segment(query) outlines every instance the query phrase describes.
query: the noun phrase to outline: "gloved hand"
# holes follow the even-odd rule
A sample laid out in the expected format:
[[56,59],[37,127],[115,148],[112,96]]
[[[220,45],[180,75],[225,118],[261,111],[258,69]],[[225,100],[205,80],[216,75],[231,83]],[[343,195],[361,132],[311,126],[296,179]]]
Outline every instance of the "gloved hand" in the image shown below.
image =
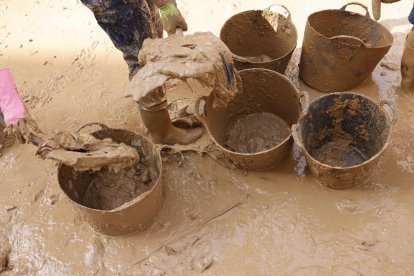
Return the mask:
[[159,8],[161,20],[162,20],[164,30],[170,35],[175,33],[177,28],[179,28],[183,30],[183,31],[187,31],[188,28],[187,23],[174,3],[170,2],[165,5]]
[[5,132],[9,135],[14,137],[21,143],[26,143],[30,142],[31,138],[31,132],[36,132],[41,133],[38,128],[36,123],[33,120],[30,115],[26,110],[24,105],[19,96],[11,73],[8,69],[0,69],[0,109],[3,115],[6,125]]

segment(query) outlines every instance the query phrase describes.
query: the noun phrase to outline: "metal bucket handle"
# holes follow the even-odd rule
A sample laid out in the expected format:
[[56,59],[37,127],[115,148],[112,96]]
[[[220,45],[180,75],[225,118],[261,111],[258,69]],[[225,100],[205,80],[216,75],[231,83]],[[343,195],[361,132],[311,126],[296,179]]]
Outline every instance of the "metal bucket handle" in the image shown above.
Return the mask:
[[[386,112],[390,120],[393,125],[397,122],[398,118],[398,110],[396,106],[395,102],[390,100],[385,99],[380,101],[380,105]],[[386,108],[385,110],[384,106],[388,106],[392,113],[390,113]]]
[[201,96],[196,99],[195,106],[195,113],[197,120],[199,120],[206,128],[207,126],[207,124],[205,118],[205,110],[203,110],[203,114],[200,113],[200,105],[201,101],[207,102],[207,97],[205,96]]
[[344,11],[345,11],[348,6],[351,5],[357,5],[363,8],[366,12],[365,16],[371,19],[371,18],[368,8],[363,4],[356,2],[351,2],[349,3],[348,3],[342,6],[339,10]]

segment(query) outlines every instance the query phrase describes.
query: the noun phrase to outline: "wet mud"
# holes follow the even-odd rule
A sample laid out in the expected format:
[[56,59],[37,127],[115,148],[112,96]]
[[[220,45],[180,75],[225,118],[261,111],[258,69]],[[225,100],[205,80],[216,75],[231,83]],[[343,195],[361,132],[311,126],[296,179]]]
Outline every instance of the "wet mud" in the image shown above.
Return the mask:
[[113,210],[134,199],[145,192],[151,189],[158,177],[157,169],[153,167],[148,167],[145,163],[141,162],[128,169],[124,169],[116,173],[106,169],[94,173],[92,181],[89,183],[84,183],[84,185],[89,185],[81,201],[84,206],[101,210]]
[[283,119],[271,113],[250,113],[252,114],[242,115],[236,118],[234,122],[230,124],[226,134],[226,141],[225,146],[230,150],[241,153],[255,153],[268,150],[282,143],[290,134],[290,127]]
[[[414,149],[412,145],[414,134],[414,100],[399,90],[400,72],[377,66],[372,76],[353,90],[377,100],[384,97],[395,99],[401,114],[393,130],[392,142],[368,182],[351,190],[335,191],[321,186],[310,173],[304,156],[296,146],[280,167],[262,172],[229,169],[211,158],[185,153],[163,158],[164,204],[158,215],[147,230],[123,237],[105,237],[94,232],[59,187],[55,162],[36,158],[31,145],[12,145],[0,159],[0,227],[5,230],[4,236],[10,247],[7,269],[1,275],[196,275],[383,275],[414,275],[414,185]],[[109,126],[123,128],[146,135],[134,101],[122,97],[128,86],[128,71],[122,56],[95,22],[93,14],[79,2],[62,0],[28,1],[0,1],[1,18],[0,65],[13,71],[20,92],[31,109],[31,114],[46,132],[52,133],[54,129],[77,130],[79,126],[92,121],[102,121]],[[268,2],[261,0],[219,1],[177,1],[189,26],[189,31],[214,30],[217,35],[223,23],[232,14],[253,8],[266,7]],[[406,18],[413,2],[402,1],[384,6],[382,23],[393,32],[395,42],[384,61],[400,64],[406,35],[411,27]],[[303,34],[307,16],[317,10],[339,7],[347,1],[305,1],[293,0],[288,3],[299,34]],[[297,78],[300,48],[287,68],[293,81],[302,90],[309,91],[311,101],[325,95],[308,87]],[[196,95],[185,85],[169,92],[179,98],[195,100]],[[194,9],[200,4],[204,9]],[[40,30],[49,30],[47,35]]]

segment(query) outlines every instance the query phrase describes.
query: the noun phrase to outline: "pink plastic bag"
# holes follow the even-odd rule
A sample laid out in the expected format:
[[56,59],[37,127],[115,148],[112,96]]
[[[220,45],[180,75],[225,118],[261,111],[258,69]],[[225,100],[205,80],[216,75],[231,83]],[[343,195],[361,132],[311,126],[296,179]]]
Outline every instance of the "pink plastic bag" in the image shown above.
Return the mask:
[[16,125],[20,120],[24,118],[25,114],[25,109],[23,104],[17,92],[13,78],[11,72],[7,69],[0,69],[0,110],[3,115],[6,125]]

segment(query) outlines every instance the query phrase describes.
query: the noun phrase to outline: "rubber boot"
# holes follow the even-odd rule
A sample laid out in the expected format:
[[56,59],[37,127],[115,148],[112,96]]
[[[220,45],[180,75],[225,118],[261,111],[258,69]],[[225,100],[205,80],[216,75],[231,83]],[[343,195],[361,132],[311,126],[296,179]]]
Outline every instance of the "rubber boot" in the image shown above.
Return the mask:
[[401,62],[401,73],[402,77],[401,82],[401,87],[404,92],[409,95],[414,95],[414,30],[412,29],[407,36],[406,40],[403,54]]
[[202,128],[191,128],[187,129],[175,127],[172,123],[167,109],[163,109],[156,111],[147,111],[141,109],[140,111],[141,117],[151,136],[153,142],[157,144],[165,144],[172,145],[177,144],[186,145],[194,142],[198,140],[203,134]]

